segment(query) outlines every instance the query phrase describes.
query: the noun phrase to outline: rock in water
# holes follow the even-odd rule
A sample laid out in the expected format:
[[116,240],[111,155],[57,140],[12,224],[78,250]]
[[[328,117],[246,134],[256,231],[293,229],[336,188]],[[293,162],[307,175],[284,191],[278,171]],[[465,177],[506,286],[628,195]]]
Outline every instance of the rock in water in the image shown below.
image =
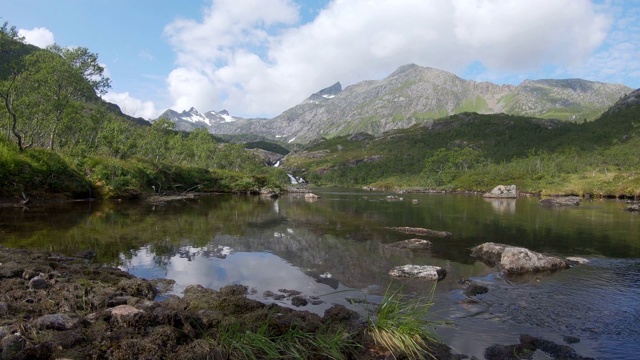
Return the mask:
[[483,195],[484,198],[517,198],[518,194],[517,189],[515,185],[503,186],[505,185],[498,185],[491,191]]
[[405,227],[386,227],[389,229],[395,230],[406,234],[410,234],[427,236],[440,237],[448,237],[452,235],[450,232],[444,231],[440,231],[423,228]]
[[431,249],[432,243],[428,240],[414,238],[409,240],[400,241],[390,244],[386,245],[386,247],[390,248],[403,249],[422,250]]
[[442,268],[435,266],[423,265],[425,266],[417,265],[406,265],[402,266],[397,266],[391,269],[389,273],[392,277],[399,278],[420,278],[430,280],[442,280],[446,275],[446,270]]
[[499,266],[506,274],[517,274],[564,269],[570,265],[564,259],[554,256],[546,255],[524,248],[489,242],[479,245],[472,249],[472,256],[481,260],[491,266]]
[[551,207],[574,206],[579,206],[582,200],[580,197],[574,196],[570,196],[566,197],[553,197],[541,199],[538,205]]

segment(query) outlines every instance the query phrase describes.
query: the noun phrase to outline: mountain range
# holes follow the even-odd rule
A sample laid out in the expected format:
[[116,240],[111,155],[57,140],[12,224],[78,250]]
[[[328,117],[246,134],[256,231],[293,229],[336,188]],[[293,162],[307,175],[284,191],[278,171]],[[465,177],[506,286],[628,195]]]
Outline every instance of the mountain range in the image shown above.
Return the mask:
[[526,80],[518,85],[500,85],[463,79],[446,71],[410,64],[402,66],[384,79],[365,81],[343,88],[339,82],[312,95],[301,103],[271,119],[249,119],[231,116],[227,111],[210,111],[202,115],[195,108],[179,113],[170,109],[160,116],[176,123],[176,129],[188,131],[202,126],[214,134],[249,134],[258,135],[270,140],[292,143],[307,143],[319,137],[331,137],[365,132],[376,136],[388,130],[402,128],[465,112],[475,112],[481,114],[501,113],[577,122],[594,120],[621,98],[634,90],[624,85],[596,82],[580,79]]

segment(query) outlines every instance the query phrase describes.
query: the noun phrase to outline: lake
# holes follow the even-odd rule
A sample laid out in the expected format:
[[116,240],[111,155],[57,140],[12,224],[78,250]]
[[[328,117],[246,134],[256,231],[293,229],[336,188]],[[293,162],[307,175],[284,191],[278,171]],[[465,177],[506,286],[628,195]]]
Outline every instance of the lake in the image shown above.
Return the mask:
[[[368,305],[356,302],[378,302],[387,289],[398,290],[415,299],[432,299],[433,303],[428,320],[432,321],[440,338],[457,352],[483,358],[484,349],[493,344],[517,344],[520,333],[534,335],[562,344],[565,336],[577,337],[581,342],[571,345],[580,355],[606,359],[630,359],[640,354],[640,214],[622,211],[626,205],[623,201],[586,199],[576,208],[542,208],[535,197],[512,200],[489,200],[469,195],[401,194],[402,200],[387,201],[385,193],[352,191],[337,189],[316,189],[319,199],[310,202],[298,194],[289,194],[276,199],[252,196],[214,195],[159,205],[112,202],[83,202],[27,209],[0,208],[0,242],[3,246],[42,249],[73,256],[80,251],[90,250],[96,253],[95,261],[117,266],[143,278],[168,278],[177,281],[171,293],[179,295],[188,285],[197,284],[216,289],[228,284],[248,285],[252,298],[292,307],[289,290],[300,291],[311,303],[299,308],[321,314],[333,304],[344,304],[366,316]],[[587,259],[590,263],[554,273],[507,279],[494,269],[470,257],[470,248],[488,241],[526,247],[532,250],[562,256],[579,256]],[[414,280],[392,280],[387,273],[392,267],[405,264],[436,265],[447,269],[447,277],[438,283],[432,296],[433,282]],[[432,250],[420,252],[388,248],[384,245],[411,238],[427,238],[433,243]],[[451,238],[432,238],[402,234],[386,227],[419,227],[452,232]],[[487,286],[490,292],[469,299],[463,294],[459,279],[470,279]]]

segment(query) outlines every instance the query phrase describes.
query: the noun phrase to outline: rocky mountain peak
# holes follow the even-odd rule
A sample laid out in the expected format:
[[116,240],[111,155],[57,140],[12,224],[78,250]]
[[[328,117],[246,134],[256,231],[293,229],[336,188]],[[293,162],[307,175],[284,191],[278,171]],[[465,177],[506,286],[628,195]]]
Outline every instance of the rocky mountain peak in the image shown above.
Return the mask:
[[313,94],[304,102],[316,103],[320,101],[325,101],[333,98],[342,91],[342,86],[340,82],[336,82],[336,83]]

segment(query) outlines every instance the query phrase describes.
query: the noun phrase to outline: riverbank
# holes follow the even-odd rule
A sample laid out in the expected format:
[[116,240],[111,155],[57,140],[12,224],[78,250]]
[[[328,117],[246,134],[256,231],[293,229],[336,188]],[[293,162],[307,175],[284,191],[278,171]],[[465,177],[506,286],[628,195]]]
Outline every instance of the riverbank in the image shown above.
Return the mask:
[[[366,323],[356,313],[341,306],[332,306],[322,317],[305,311],[298,311],[273,304],[268,305],[246,298],[247,288],[241,285],[228,285],[217,291],[199,286],[189,286],[182,297],[161,295],[171,286],[172,280],[143,280],[118,269],[92,263],[90,251],[73,258],[46,252],[0,247],[0,343],[3,359],[40,359],[63,358],[125,359],[144,358],[154,359],[267,358],[276,354],[284,358],[324,358],[364,359],[387,358],[388,353],[374,345],[366,330]],[[430,344],[437,359],[456,358],[445,345]],[[159,295],[162,301],[154,301]]]

